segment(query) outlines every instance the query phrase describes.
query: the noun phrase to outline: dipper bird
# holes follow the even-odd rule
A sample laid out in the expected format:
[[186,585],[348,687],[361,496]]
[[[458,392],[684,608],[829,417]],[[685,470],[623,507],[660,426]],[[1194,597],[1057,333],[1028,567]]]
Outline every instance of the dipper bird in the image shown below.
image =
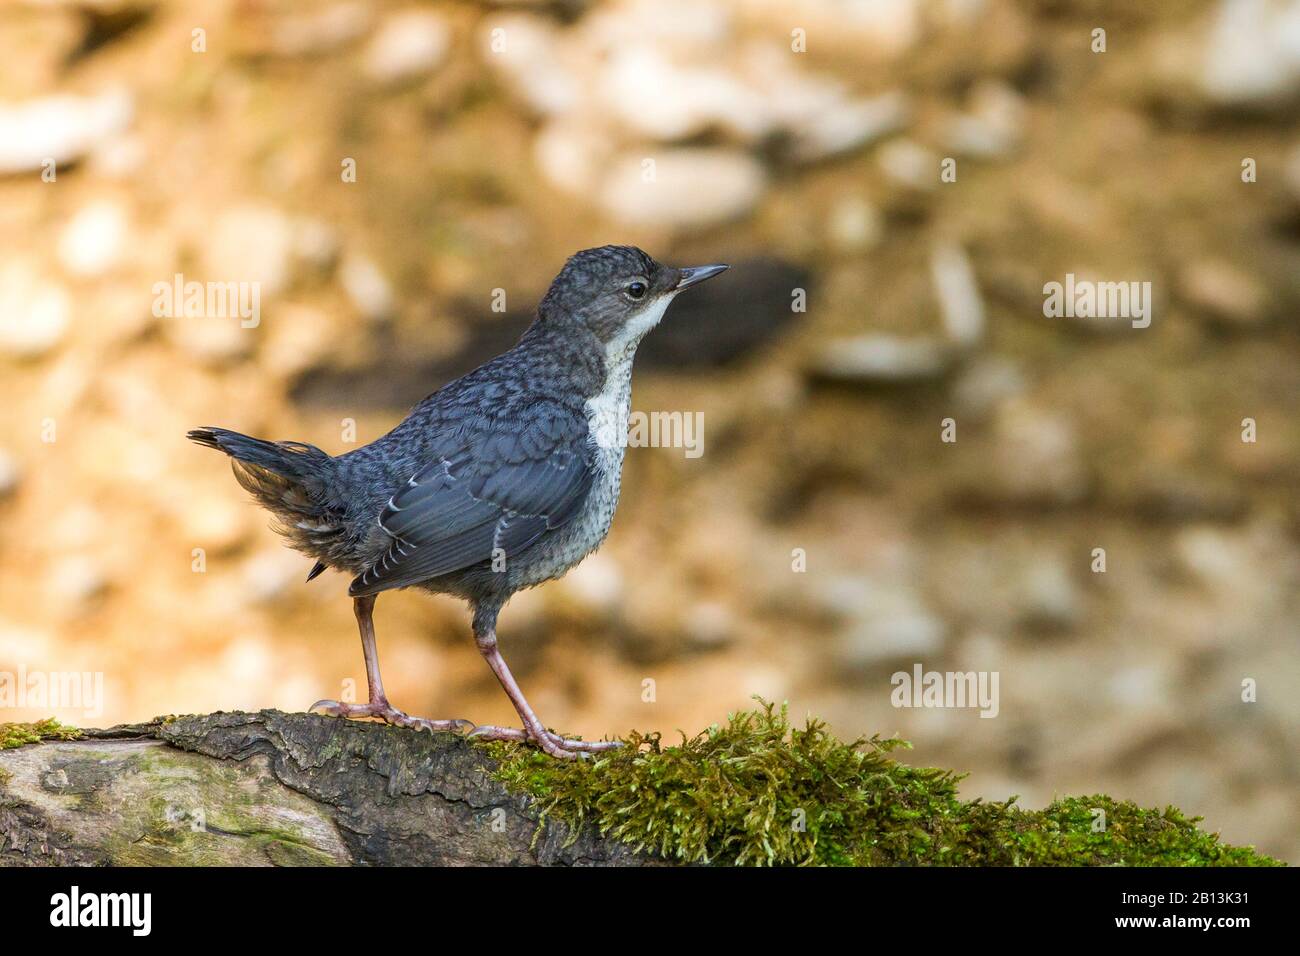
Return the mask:
[[[583,742],[550,732],[531,708],[498,649],[496,626],[500,610],[514,592],[561,577],[600,545],[608,533],[618,501],[627,430],[633,360],[640,340],[660,321],[676,294],[727,269],[726,264],[681,269],[665,266],[633,246],[607,246],[577,252],[567,262],[540,303],[533,322],[513,348],[428,396],[393,430],[372,443],[335,458],[306,443],[262,440],[213,426],[191,430],[189,439],[228,454],[237,481],[274,515],[289,545],[318,560],[307,581],[331,567],[354,575],[350,585],[367,670],[369,703],[318,702],[310,710],[341,717],[378,717],[391,724],[430,730],[467,730],[472,736],[532,742],[561,759],[620,745],[615,741]],[[372,615],[378,593],[412,586],[460,597],[470,604],[475,643],[518,712],[523,729],[411,717],[390,705],[381,681]]]

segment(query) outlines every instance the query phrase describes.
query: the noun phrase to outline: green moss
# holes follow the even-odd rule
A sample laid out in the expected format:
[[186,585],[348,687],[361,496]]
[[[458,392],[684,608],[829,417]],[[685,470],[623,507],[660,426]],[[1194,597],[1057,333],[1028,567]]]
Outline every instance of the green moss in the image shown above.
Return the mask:
[[8,723],[0,724],[0,750],[10,749],[38,742],[45,739],[71,740],[80,738],[83,734],[79,729],[66,726],[50,718],[33,723]]
[[[760,710],[731,715],[726,726],[714,726],[677,746],[662,747],[659,735],[630,734],[626,747],[588,760],[557,761],[531,748],[504,742],[485,744],[499,763],[495,773],[510,789],[533,797],[542,821],[561,821],[574,829],[591,824],[603,835],[686,863],[767,865],[1278,865],[1252,849],[1225,846],[1175,809],[1149,810],[1102,795],[1059,800],[1040,811],[1021,810],[1012,799],[999,803],[960,800],[956,793],[959,776],[947,770],[909,767],[892,759],[890,752],[910,746],[903,740],[874,737],[845,744],[830,735],[822,721],[810,720],[802,730],[790,727],[786,708],[764,703]],[[1093,832],[1098,810],[1104,811],[1105,829]]]

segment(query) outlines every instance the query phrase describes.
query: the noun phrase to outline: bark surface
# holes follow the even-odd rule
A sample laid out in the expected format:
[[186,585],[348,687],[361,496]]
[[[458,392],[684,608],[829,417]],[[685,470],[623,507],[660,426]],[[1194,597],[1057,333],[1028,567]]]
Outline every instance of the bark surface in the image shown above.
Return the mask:
[[84,740],[42,742],[0,752],[0,865],[640,865],[654,861],[585,830],[573,842],[564,826],[549,823],[534,840],[538,817],[526,798],[507,792],[491,774],[492,760],[482,749],[452,734],[435,734],[313,715],[266,711],[188,716],[87,732]]

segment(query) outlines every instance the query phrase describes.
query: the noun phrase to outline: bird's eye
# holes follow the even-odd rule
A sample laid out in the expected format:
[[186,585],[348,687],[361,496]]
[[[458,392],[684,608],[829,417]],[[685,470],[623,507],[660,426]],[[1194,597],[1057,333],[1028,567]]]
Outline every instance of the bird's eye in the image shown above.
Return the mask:
[[632,299],[640,300],[646,294],[647,288],[646,284],[640,281],[636,281],[628,285],[625,291]]

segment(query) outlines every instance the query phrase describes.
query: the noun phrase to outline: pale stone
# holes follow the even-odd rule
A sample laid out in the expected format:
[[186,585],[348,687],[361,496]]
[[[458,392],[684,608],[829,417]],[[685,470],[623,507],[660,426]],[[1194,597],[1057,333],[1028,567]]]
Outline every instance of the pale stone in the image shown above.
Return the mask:
[[949,339],[962,348],[972,348],[982,340],[985,326],[985,312],[973,266],[964,250],[954,243],[939,243],[933,251],[931,261],[931,274],[940,308],[940,315]]
[[1063,504],[1079,500],[1087,492],[1087,472],[1080,452],[1074,427],[1068,418],[1039,407],[1026,399],[1014,399],[1000,405],[995,418],[996,447],[994,456],[998,494],[1008,499],[1042,499]]
[[95,96],[58,95],[16,104],[0,104],[0,175],[42,171],[47,160],[54,160],[56,173],[61,165],[80,159],[98,144],[123,131],[132,122],[134,107],[132,96],[124,91],[109,91]]
[[17,261],[0,267],[0,353],[19,359],[29,359],[43,356],[58,346],[64,338],[70,322],[71,302],[69,295],[62,287],[39,276],[30,264]]
[[761,198],[766,184],[766,176],[760,164],[745,153],[715,148],[683,148],[672,150],[649,151],[643,155],[627,154],[615,162],[599,193],[600,205],[611,217],[630,225],[697,229],[736,219],[750,213]]
[[1027,108],[1021,94],[1009,85],[998,81],[987,80],[978,84],[972,92],[969,111],[952,118],[945,135],[947,146],[957,154],[980,159],[1000,159],[1012,154],[1023,139]]
[[219,215],[213,224],[204,244],[205,276],[186,277],[218,282],[254,282],[259,284],[262,300],[286,288],[292,279],[294,232],[288,219],[276,209],[262,204],[241,204]]
[[270,48],[277,56],[296,57],[326,54],[340,49],[359,38],[370,25],[372,14],[368,4],[361,2],[342,2],[321,9],[280,18],[273,25],[270,32]]
[[46,581],[50,597],[63,610],[77,609],[102,594],[107,589],[108,579],[101,565],[93,558],[81,554],[59,558],[49,570]]
[[369,79],[380,84],[396,84],[431,73],[443,62],[450,47],[451,31],[441,16],[431,10],[413,9],[398,12],[386,17],[366,47],[363,68]]
[[483,59],[492,68],[498,71],[514,95],[540,116],[555,116],[571,112],[584,98],[584,81],[581,73],[570,60],[562,55],[564,47],[560,31],[545,19],[531,15],[518,14],[484,18],[480,40]]
[[577,196],[589,195],[598,183],[613,149],[613,145],[605,134],[593,124],[560,120],[548,123],[541,129],[534,141],[534,157],[541,174],[556,187]]
[[624,575],[617,561],[599,553],[589,557],[570,571],[561,581],[561,586],[566,595],[579,604],[590,609],[608,612],[617,609],[624,595],[625,588]]
[[1265,317],[1268,297],[1267,288],[1259,279],[1225,261],[1214,259],[1201,259],[1186,265],[1179,274],[1179,290],[1182,297],[1190,304],[1212,318],[1222,320],[1229,324],[1245,327],[1257,324]]
[[682,66],[671,61],[668,56],[652,48],[624,47],[612,55],[595,87],[604,110],[631,133],[654,140],[667,141],[688,138],[716,126],[727,130],[744,140],[751,142],[771,130],[768,104],[760,94],[737,80],[727,70],[711,65]]
[[912,140],[900,138],[883,144],[877,152],[876,159],[883,172],[892,180],[911,189],[930,190],[938,185],[940,170],[939,159],[934,153]]
[[819,376],[832,379],[870,383],[904,383],[938,378],[950,368],[953,360],[953,350],[944,343],[930,338],[905,338],[883,333],[872,333],[854,337],[836,339],[823,346],[813,364],[812,371]]
[[63,268],[72,275],[83,277],[99,276],[109,271],[121,261],[128,241],[128,226],[126,214],[119,203],[100,199],[77,212],[61,234],[57,252]]
[[390,284],[376,263],[367,257],[351,252],[344,259],[339,268],[339,279],[349,299],[360,315],[368,321],[380,321],[391,316],[394,308],[394,297]]
[[817,161],[855,150],[869,143],[902,129],[910,119],[911,109],[906,97],[901,92],[891,92],[869,99],[841,102],[801,117],[790,126],[793,143],[791,153],[793,159],[803,162]]
[[883,218],[877,208],[860,197],[847,197],[836,204],[830,214],[828,224],[828,237],[837,250],[847,252],[857,252],[877,244],[883,236],[884,228]]
[[1222,0],[1211,21],[1203,46],[1202,88],[1213,100],[1224,103],[1237,103],[1277,99],[1294,92],[1300,79],[1300,0]]

